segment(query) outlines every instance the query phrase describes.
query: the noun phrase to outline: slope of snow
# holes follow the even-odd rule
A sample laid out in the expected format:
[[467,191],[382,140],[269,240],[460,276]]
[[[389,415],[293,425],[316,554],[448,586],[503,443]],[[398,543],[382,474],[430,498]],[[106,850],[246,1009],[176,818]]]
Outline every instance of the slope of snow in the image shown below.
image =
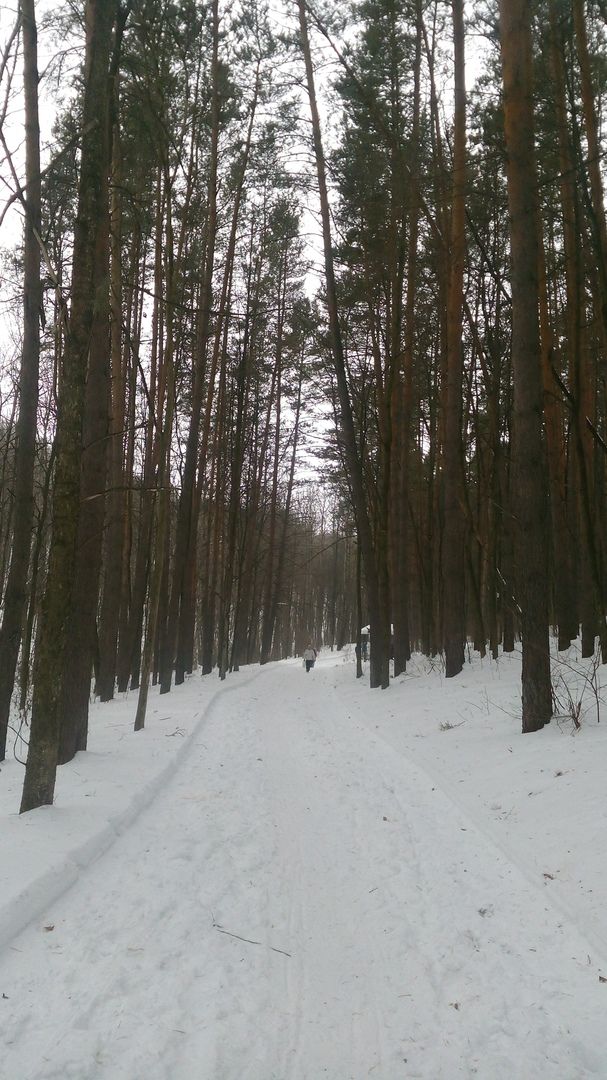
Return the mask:
[[520,736],[518,658],[474,662],[454,681],[418,658],[387,692],[373,691],[353,678],[353,656],[324,654],[308,676],[297,661],[248,669],[223,683],[194,677],[167,697],[151,696],[147,729],[132,734],[135,697],[91,710],[91,749],[60,770],[56,806],[17,817],[20,766],[8,762],[0,776],[3,857],[0,866],[0,1077],[4,1080],[405,1080],[452,1080],[477,1076],[486,1080],[579,1080],[607,1076],[607,942],[604,763],[607,733],[596,717],[594,696],[577,676],[573,655],[567,677],[585,693],[581,730],[564,718],[536,735]]

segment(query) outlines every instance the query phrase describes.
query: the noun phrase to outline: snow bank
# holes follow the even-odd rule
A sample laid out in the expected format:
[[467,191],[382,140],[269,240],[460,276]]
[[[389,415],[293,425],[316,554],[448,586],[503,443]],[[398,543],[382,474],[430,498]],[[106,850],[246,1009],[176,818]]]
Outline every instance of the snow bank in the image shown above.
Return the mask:
[[252,682],[259,670],[256,666],[233,674],[225,684],[220,684],[216,676],[193,677],[161,698],[157,686],[150,691],[145,729],[133,732],[138,693],[127,693],[106,704],[94,703],[90,708],[88,749],[58,769],[54,806],[39,808],[24,815],[18,815],[24,771],[23,764],[9,757],[0,767],[0,830],[2,837],[2,857],[0,861],[0,950],[75,883],[83,869],[95,861],[132,824],[166,784],[188,752],[189,740],[204,724],[219,696]]
[[[521,736],[520,699],[520,654],[502,655],[497,662],[474,654],[459,677],[446,680],[440,662],[416,656],[388,694],[373,696],[371,707],[362,686],[346,682],[343,689],[349,704],[366,727],[425,770],[432,779],[493,843],[549,894],[551,903],[575,921],[607,961],[607,863],[603,856],[607,816],[605,792],[605,762],[607,758],[607,710],[605,703],[607,669],[581,659],[577,644],[567,652],[553,655],[553,680],[561,709],[542,731]],[[570,714],[579,711],[579,729]]]
[[136,696],[91,710],[91,749],[60,770],[56,805],[18,817],[20,767],[11,762],[1,770],[4,852],[0,866],[2,942],[9,945],[0,956],[1,1075],[22,1080],[315,1080],[470,1080],[607,1080],[607,940],[604,765],[607,725],[600,721],[603,671],[580,662],[574,648],[555,663],[555,675],[566,674],[571,701],[544,731],[520,734],[520,657],[492,661],[474,656],[457,679],[445,680],[440,664],[417,657],[385,693],[354,679],[354,649],[321,655],[310,675],[295,661],[251,669],[226,680],[193,678],[166,697],[151,696],[147,729],[132,733]]

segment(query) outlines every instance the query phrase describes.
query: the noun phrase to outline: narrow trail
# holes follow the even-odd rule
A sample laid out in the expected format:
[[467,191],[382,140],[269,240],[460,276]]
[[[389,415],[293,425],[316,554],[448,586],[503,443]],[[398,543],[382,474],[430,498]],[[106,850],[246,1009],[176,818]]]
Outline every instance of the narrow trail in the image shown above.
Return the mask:
[[421,770],[369,731],[341,700],[331,661],[322,659],[309,676],[296,664],[270,665],[245,687],[216,698],[181,767],[146,811],[49,911],[41,924],[30,926],[0,957],[1,1018],[0,1073],[2,1080],[434,1080],[479,1077],[483,1080],[576,1080],[607,1076],[607,1041],[603,998],[589,995],[583,1028],[569,1028],[571,998],[588,994],[587,951],[584,938]]

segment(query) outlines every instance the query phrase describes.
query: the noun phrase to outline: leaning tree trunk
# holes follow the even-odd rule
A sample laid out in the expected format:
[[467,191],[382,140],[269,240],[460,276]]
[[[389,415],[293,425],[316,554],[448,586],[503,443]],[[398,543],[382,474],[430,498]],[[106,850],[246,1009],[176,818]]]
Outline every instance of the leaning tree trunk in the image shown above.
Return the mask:
[[24,258],[24,332],[19,387],[19,411],[16,429],[14,510],[11,561],[4,597],[2,627],[0,631],[0,761],[5,758],[7,727],[22,629],[27,602],[27,583],[34,509],[33,486],[36,434],[40,343],[39,322],[42,299],[39,240],[41,191],[38,104],[37,36],[34,0],[21,0],[25,115],[26,188],[25,197]]
[[538,315],[538,238],[536,201],[537,183],[534,142],[533,89],[533,71],[529,0],[500,0],[503,84],[512,270],[512,352],[514,403],[512,454],[514,473],[513,493],[516,523],[515,550],[517,597],[520,610],[522,645],[522,729],[524,733],[540,730],[549,720],[552,712],[548,614],[548,558],[545,454],[542,439],[542,395],[541,352]]

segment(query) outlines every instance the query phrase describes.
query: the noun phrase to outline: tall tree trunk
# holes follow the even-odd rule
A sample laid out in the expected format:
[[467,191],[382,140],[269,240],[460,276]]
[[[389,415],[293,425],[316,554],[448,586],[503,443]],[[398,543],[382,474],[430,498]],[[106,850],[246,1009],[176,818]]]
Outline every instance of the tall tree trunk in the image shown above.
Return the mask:
[[555,361],[555,352],[552,328],[549,317],[545,262],[540,223],[537,234],[540,238],[538,275],[539,293],[539,307],[546,444],[550,497],[549,501],[552,521],[554,590],[556,619],[558,630],[558,646],[561,651],[569,647],[572,637],[577,636],[574,615],[576,608],[573,592],[573,583],[566,501],[566,476],[565,437],[562,404],[553,369]]
[[[277,548],[277,557],[272,592],[266,595],[266,601],[264,607],[264,630],[266,634],[266,648],[272,642],[277,619],[278,607],[283,586],[284,567],[285,563],[288,531],[294,480],[299,431],[303,374],[303,363],[299,373],[295,412],[292,449],[285,503],[283,510],[283,525]],[[264,654],[264,644],[262,635],[262,657]]]
[[7,576],[7,569],[9,564],[12,533],[12,522],[14,503],[13,498],[7,497],[12,480],[13,462],[11,452],[13,436],[18,408],[18,393],[13,392],[12,399],[11,415],[2,433],[4,444],[0,474],[0,520],[3,527],[0,531],[0,541],[2,549],[0,556],[0,595],[2,594]]
[[141,284],[136,280],[132,283],[127,304],[127,320],[128,342],[126,346],[125,373],[125,383],[127,387],[128,403],[126,415],[126,456],[123,468],[124,485],[123,520],[123,536],[121,549],[120,604],[115,672],[118,690],[126,690],[130,673],[130,656],[128,649],[130,620],[133,604],[134,578],[131,571],[134,533],[134,509],[136,422],[136,395],[138,363],[145,296],[144,282],[147,262],[145,250],[141,261],[141,230],[137,228],[133,246],[132,267],[141,267]]
[[[245,427],[248,411],[251,376],[251,357],[255,350],[256,330],[262,262],[261,252],[254,259],[255,231],[253,218],[251,225],[247,279],[245,323],[243,329],[243,340],[235,380],[236,405],[230,467],[230,497],[229,501],[225,569],[222,601],[227,613],[224,620],[226,629],[229,621],[229,613],[232,607],[234,587],[236,582],[236,595],[234,603],[233,631],[231,646],[226,637],[226,666],[230,665],[230,670],[239,670],[239,652],[237,646],[241,620],[242,575],[244,563],[244,545],[246,548],[246,527],[239,553],[237,547],[239,524],[244,518],[242,499],[243,470],[246,442]],[[229,647],[229,659],[227,653]]]
[[[410,657],[409,582],[411,571],[409,563],[409,510],[410,463],[412,448],[411,423],[413,399],[413,382],[419,224],[418,151],[420,137],[422,26],[421,0],[416,0],[416,42],[414,68],[413,114],[411,140],[412,155],[409,194],[409,233],[406,270],[407,289],[404,316],[402,380],[398,374],[392,393],[392,453],[390,513],[391,575],[392,605],[394,629],[394,676],[403,672]],[[396,339],[396,321],[393,320],[394,329],[392,351],[401,347]]]
[[53,801],[58,753],[60,688],[69,658],[65,652],[67,627],[72,600],[73,567],[75,563],[80,512],[80,470],[86,381],[93,323],[97,274],[95,262],[98,232],[107,216],[107,125],[103,122],[107,114],[109,60],[115,3],[105,0],[88,0],[85,13],[86,43],[80,174],[72,276],[72,304],[58,407],[56,436],[57,458],[53,504],[53,520],[49,566],[34,665],[34,689],[29,749],[21,808],[22,812]]
[[277,375],[276,380],[276,408],[270,513],[268,546],[265,573],[265,585],[262,618],[260,665],[270,661],[275,619],[275,615],[272,611],[272,602],[275,595],[274,569],[278,498],[278,482],[280,455],[282,388],[283,360],[283,337],[285,313],[287,266],[287,251],[284,250],[282,257],[278,283],[277,312],[277,336],[274,363]]
[[466,145],[466,107],[463,0],[453,0],[453,17],[455,64],[454,146],[453,151],[453,186],[447,318],[447,370],[445,430],[443,453],[443,485],[444,524],[442,569],[443,573],[443,638],[447,679],[462,671],[466,636],[465,609],[463,479],[462,408],[463,356],[462,327],[465,245]]
[[31,671],[30,666],[35,617],[39,607],[39,599],[38,578],[44,567],[45,560],[43,554],[46,543],[48,509],[54,466],[55,454],[53,445],[46,467],[40,508],[35,533],[32,557],[32,571],[29,592],[28,608],[25,627],[21,649],[21,658],[19,682],[20,686],[20,708],[25,710],[30,684]]
[[336,378],[340,412],[340,427],[351,487],[358,534],[365,571],[371,630],[371,662],[370,687],[387,687],[389,683],[389,658],[390,646],[388,597],[380,596],[380,582],[375,560],[374,541],[366,503],[362,466],[357,445],[348,384],[337,300],[326,171],[307,22],[306,0],[298,0],[300,39],[304,59],[311,116],[313,141],[318,181],[324,252],[326,298],[329,320],[332,357]]
[[157,459],[157,446],[156,430],[161,431],[162,419],[158,390],[158,371],[163,368],[162,303],[163,273],[163,195],[162,174],[159,168],[156,183],[154,270],[154,300],[152,313],[151,356],[147,406],[148,410],[142,481],[139,496],[139,523],[131,599],[127,624],[120,638],[117,671],[117,685],[120,692],[126,691],[130,681],[131,689],[138,689],[140,684],[141,645],[145,599],[148,581],[154,510],[154,472]]
[[24,315],[23,343],[19,387],[19,411],[16,430],[14,510],[11,561],[4,596],[2,626],[0,630],[0,762],[5,756],[7,727],[27,598],[27,578],[30,556],[34,506],[33,485],[36,439],[40,342],[39,321],[42,304],[39,239],[40,235],[41,193],[38,100],[37,32],[34,0],[21,0],[25,118],[26,189],[25,194],[24,257]]
[[218,480],[216,500],[219,511],[216,521],[217,529],[215,545],[217,560],[216,576],[217,588],[217,653],[218,675],[223,681],[226,676],[228,664],[228,651],[231,578],[226,595],[224,588],[228,578],[225,519],[226,515],[226,489],[224,479],[227,471],[228,443],[231,438],[229,427],[230,406],[227,382],[228,330],[230,318],[229,307],[226,313],[221,362],[218,399],[215,420],[216,431],[217,475]]
[[147,621],[141,665],[141,674],[134,730],[141,730],[145,723],[150,677],[152,672],[159,617],[163,575],[168,548],[168,542],[171,484],[170,461],[171,443],[175,405],[174,336],[174,313],[175,291],[171,186],[167,168],[165,172],[166,226],[165,257],[166,299],[165,344],[162,372],[159,372],[158,408],[157,421],[160,430],[157,447],[156,487],[157,491],[154,509],[154,545],[150,576],[147,611]]
[[114,132],[111,207],[111,279],[110,300],[111,320],[110,324],[111,382],[110,396],[111,402],[107,509],[106,513],[103,594],[99,620],[99,675],[96,681],[96,690],[101,702],[113,699],[116,669],[116,656],[123,570],[123,545],[126,541],[125,524],[127,502],[124,482],[125,370],[122,342],[122,284],[121,229],[122,224],[120,143],[118,132]]
[[594,96],[586,23],[583,0],[572,0],[572,5],[576,47],[580,69],[582,103],[584,115],[584,122],[588,151],[587,163],[591,194],[591,224],[598,267],[601,301],[600,315],[603,345],[607,347],[607,224],[605,216],[604,198],[601,171],[602,155]]
[[[251,492],[248,514],[249,521],[248,530],[250,539],[245,549],[241,577],[237,610],[235,618],[234,645],[233,651],[235,667],[244,662],[250,662],[254,651],[249,633],[250,615],[255,589],[255,572],[261,540],[261,519],[260,502],[263,483],[263,465],[266,460],[270,434],[270,424],[276,384],[277,372],[274,366],[272,373],[271,383],[260,444],[251,472],[250,486]],[[255,416],[260,412],[259,389],[258,384],[253,406]]]
[[183,683],[188,663],[186,657],[192,650],[190,631],[193,636],[195,596],[191,589],[196,553],[199,502],[196,498],[196,471],[200,449],[200,423],[203,401],[206,361],[211,319],[212,290],[217,226],[217,179],[220,118],[219,85],[219,37],[220,25],[218,0],[212,0],[211,13],[213,30],[211,64],[211,133],[207,195],[208,203],[205,237],[205,253],[201,287],[192,384],[192,403],[176,527],[175,554],[168,613],[167,640],[167,663],[161,673],[161,693],[170,691],[174,654],[176,662],[176,683]]
[[114,99],[123,32],[128,9],[122,6],[116,22],[111,61],[104,98],[98,104],[98,121],[102,130],[102,173],[99,179],[101,214],[95,240],[95,293],[85,393],[81,469],[81,501],[70,617],[67,630],[66,653],[69,663],[64,670],[61,703],[59,764],[71,760],[77,751],[86,749],[88,733],[88,717],[93,661],[98,652],[96,623],[103,545],[107,475],[108,427],[110,411],[110,225],[109,181],[112,158],[112,139],[117,123]]
[[542,399],[541,352],[538,317],[538,285],[537,178],[534,143],[533,72],[529,0],[500,0],[500,16],[512,271],[512,351],[514,402],[512,456],[513,460],[516,527],[515,549],[517,594],[521,617],[522,651],[522,729],[524,733],[539,730],[549,721],[552,711],[548,617],[546,470],[542,434]]
[[[567,122],[566,79],[562,52],[563,43],[554,2],[550,2],[550,37],[552,70],[554,75],[560,170],[560,191],[563,221],[567,307],[566,312],[567,343],[568,349],[572,438],[570,449],[570,469],[574,482],[573,514],[580,540],[579,606],[582,617],[582,652],[584,656],[593,655],[596,631],[600,636],[603,660],[607,659],[607,640],[599,550],[600,540],[593,509],[594,444],[586,422],[593,412],[593,377],[589,361],[588,338],[584,308],[583,256],[582,245],[583,229],[578,184],[574,164],[574,154]],[[592,204],[591,221],[595,250],[598,254],[598,298],[600,335],[604,348],[607,343],[605,277],[607,246],[601,177],[597,175],[598,161],[592,162],[592,155],[598,152],[596,121],[592,97],[585,26],[580,6],[574,2],[574,20],[582,73],[583,95],[590,159],[588,164],[591,180]]]
[[96,620],[102,552],[107,468],[107,446],[109,383],[109,220],[107,211],[98,229],[95,253],[96,267],[96,293],[89,351],[82,436],[81,477],[81,501],[73,575],[73,588],[66,641],[66,659],[60,703],[60,737],[58,763],[62,764],[72,759],[77,751],[86,749],[88,726],[88,714],[94,653],[96,648]]

